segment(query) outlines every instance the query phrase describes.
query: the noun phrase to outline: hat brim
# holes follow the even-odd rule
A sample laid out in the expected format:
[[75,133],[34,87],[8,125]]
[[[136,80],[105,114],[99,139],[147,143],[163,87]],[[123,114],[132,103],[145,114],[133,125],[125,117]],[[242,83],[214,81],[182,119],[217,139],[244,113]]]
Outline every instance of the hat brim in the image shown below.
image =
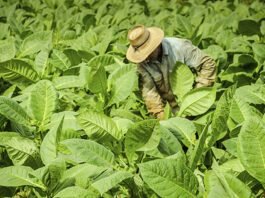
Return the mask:
[[164,37],[164,33],[162,29],[155,27],[150,27],[148,28],[147,28],[150,33],[150,35],[147,41],[141,46],[140,46],[136,51],[134,47],[130,45],[128,49],[126,54],[126,58],[130,61],[135,63],[139,63],[144,61],[159,45],[162,41]]

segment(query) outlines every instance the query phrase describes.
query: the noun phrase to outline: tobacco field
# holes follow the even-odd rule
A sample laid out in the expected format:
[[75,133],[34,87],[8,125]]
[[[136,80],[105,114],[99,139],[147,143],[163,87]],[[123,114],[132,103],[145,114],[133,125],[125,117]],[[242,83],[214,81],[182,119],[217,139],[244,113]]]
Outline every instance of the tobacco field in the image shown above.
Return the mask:
[[[236,198],[265,197],[265,13],[265,3],[261,0],[229,0],[217,1],[195,0],[24,0],[0,0],[0,197],[31,198],[94,198],[98,197],[111,198],[156,198],[160,197],[183,198],[201,197],[208,198]],[[178,64],[170,77],[173,91],[181,108],[176,116],[172,114],[168,104],[165,106],[166,118],[160,121],[148,114],[138,86],[138,78],[135,64],[130,63],[125,56],[129,43],[127,37],[128,30],[138,24],[161,27],[167,36],[189,39],[197,46],[212,57],[216,62],[218,72],[216,81],[213,87],[201,88],[193,88],[195,75],[185,64]]]

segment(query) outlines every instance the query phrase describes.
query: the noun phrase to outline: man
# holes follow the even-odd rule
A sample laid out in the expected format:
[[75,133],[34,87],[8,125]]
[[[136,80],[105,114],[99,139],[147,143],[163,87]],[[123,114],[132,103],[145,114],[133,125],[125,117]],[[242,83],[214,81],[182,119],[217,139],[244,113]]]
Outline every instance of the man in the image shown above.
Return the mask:
[[194,68],[197,74],[195,87],[211,86],[214,82],[216,74],[216,68],[214,60],[205,54],[198,48],[192,44],[189,40],[177,38],[164,38],[164,32],[160,28],[152,27],[147,28],[142,25],[137,25],[128,32],[128,37],[130,44],[126,54],[127,59],[134,63],[138,63],[138,69],[140,80],[140,87],[142,91],[142,95],[148,110],[152,114],[157,118],[162,119],[164,118],[164,108],[167,101],[170,105],[174,113],[178,110],[178,105],[171,89],[169,79],[169,74],[173,69],[177,62],[181,62],[187,65],[191,68]]

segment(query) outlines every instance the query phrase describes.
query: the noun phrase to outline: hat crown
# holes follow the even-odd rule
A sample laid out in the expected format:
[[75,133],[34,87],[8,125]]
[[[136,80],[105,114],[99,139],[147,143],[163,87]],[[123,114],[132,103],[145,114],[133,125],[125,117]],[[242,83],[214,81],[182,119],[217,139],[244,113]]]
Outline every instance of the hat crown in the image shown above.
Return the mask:
[[139,25],[137,26],[136,26],[128,32],[128,38],[132,47],[134,47],[136,49],[141,46],[148,40],[150,33],[147,28],[146,29],[143,25]]

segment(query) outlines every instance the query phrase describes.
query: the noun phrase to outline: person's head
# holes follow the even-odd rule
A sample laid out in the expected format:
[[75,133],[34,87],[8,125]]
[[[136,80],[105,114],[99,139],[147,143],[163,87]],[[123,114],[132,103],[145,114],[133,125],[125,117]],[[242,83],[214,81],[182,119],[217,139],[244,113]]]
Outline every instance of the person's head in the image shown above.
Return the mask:
[[159,47],[164,37],[164,31],[159,28],[155,27],[151,27],[147,28],[142,25],[140,25],[133,27],[128,33],[128,38],[130,42],[130,45],[127,51],[126,56],[129,61],[136,63],[140,63],[146,60],[147,59],[153,60],[157,59],[159,53],[160,47]]

